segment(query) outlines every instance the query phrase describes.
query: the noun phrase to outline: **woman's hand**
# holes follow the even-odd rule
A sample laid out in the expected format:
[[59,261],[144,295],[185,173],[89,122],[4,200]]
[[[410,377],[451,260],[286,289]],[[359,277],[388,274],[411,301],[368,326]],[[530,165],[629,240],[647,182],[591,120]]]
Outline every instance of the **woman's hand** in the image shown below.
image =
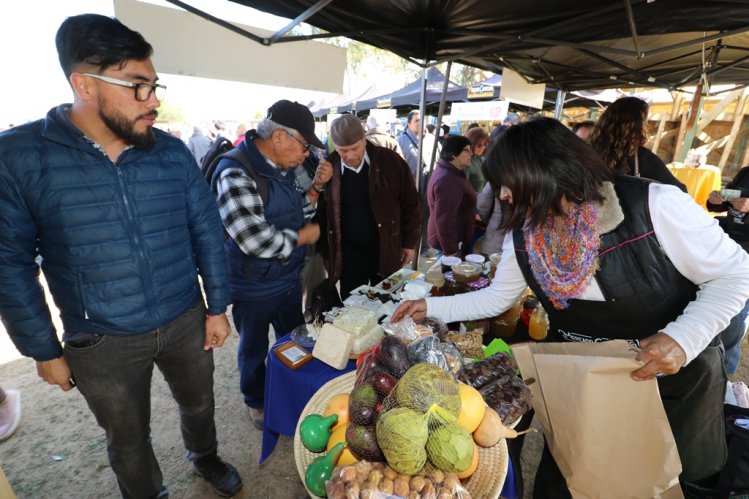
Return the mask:
[[640,341],[640,351],[635,359],[644,363],[644,366],[632,372],[631,377],[637,381],[642,381],[652,379],[659,375],[668,375],[677,373],[686,362],[686,354],[680,345],[673,339],[665,333],[660,332]]
[[424,299],[420,299],[418,300],[410,300],[406,301],[399,306],[392,315],[390,319],[391,323],[397,323],[405,317],[410,316],[415,322],[425,317],[427,308],[426,303]]
[[709,193],[708,202],[715,205],[721,204],[726,201],[725,200],[722,196],[720,192],[721,191],[715,190]]

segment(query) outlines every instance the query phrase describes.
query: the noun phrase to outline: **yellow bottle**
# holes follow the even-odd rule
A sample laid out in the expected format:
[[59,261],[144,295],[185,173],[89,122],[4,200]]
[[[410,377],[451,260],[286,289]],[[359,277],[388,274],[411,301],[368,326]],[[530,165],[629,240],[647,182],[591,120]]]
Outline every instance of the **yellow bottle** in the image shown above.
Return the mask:
[[542,306],[538,304],[533,311],[530,318],[528,331],[529,337],[535,340],[541,340],[545,339],[548,333],[549,325],[549,320],[546,312]]

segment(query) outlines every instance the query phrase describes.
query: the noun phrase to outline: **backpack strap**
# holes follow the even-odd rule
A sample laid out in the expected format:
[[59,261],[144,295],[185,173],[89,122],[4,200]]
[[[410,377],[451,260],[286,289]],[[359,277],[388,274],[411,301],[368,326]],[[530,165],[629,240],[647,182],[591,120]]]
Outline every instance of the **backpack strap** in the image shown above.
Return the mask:
[[267,180],[259,175],[258,174],[250,162],[249,157],[242,151],[240,147],[236,147],[221,155],[221,158],[225,158],[232,159],[240,163],[243,167],[245,171],[253,180],[257,186],[258,192],[264,205],[267,205],[269,196]]

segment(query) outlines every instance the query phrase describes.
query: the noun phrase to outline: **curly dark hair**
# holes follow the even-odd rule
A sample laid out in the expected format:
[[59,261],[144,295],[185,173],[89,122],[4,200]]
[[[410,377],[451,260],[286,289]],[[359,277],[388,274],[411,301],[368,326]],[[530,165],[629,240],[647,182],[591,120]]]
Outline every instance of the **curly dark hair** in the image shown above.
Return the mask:
[[601,184],[612,179],[612,173],[586,142],[579,139],[565,126],[558,121],[550,118],[539,118],[508,128],[489,152],[481,170],[497,195],[503,185],[512,192],[512,202],[501,201],[502,217],[501,229],[520,228],[527,219],[530,225],[539,227],[550,213],[563,214],[562,197],[571,202],[580,203],[591,201],[601,202],[604,198],[600,192]]
[[617,174],[631,174],[628,160],[636,155],[639,148],[647,142],[646,123],[648,104],[644,101],[635,97],[625,97],[617,100],[606,109],[594,127],[590,137],[590,143],[607,165],[614,169]]

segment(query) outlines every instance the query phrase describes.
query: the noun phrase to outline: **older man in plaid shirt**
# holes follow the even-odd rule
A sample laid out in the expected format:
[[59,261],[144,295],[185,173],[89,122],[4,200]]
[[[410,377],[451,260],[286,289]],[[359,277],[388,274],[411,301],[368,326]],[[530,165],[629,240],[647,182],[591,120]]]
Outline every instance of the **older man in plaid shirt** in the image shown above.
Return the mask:
[[301,193],[296,190],[294,169],[307,157],[311,146],[324,147],[314,133],[314,117],[304,105],[282,99],[273,105],[255,130],[251,130],[237,149],[248,159],[253,171],[249,171],[238,160],[223,158],[212,179],[224,225],[229,236],[225,242],[233,306],[232,312],[235,325],[240,335],[238,357],[241,390],[255,426],[262,429],[265,368],[264,360],[268,347],[268,327],[272,324],[277,337],[304,323],[301,304],[302,294],[300,275],[307,245],[316,243],[320,235],[319,225],[310,222],[320,194],[332,175],[331,164],[321,159],[310,187]]

